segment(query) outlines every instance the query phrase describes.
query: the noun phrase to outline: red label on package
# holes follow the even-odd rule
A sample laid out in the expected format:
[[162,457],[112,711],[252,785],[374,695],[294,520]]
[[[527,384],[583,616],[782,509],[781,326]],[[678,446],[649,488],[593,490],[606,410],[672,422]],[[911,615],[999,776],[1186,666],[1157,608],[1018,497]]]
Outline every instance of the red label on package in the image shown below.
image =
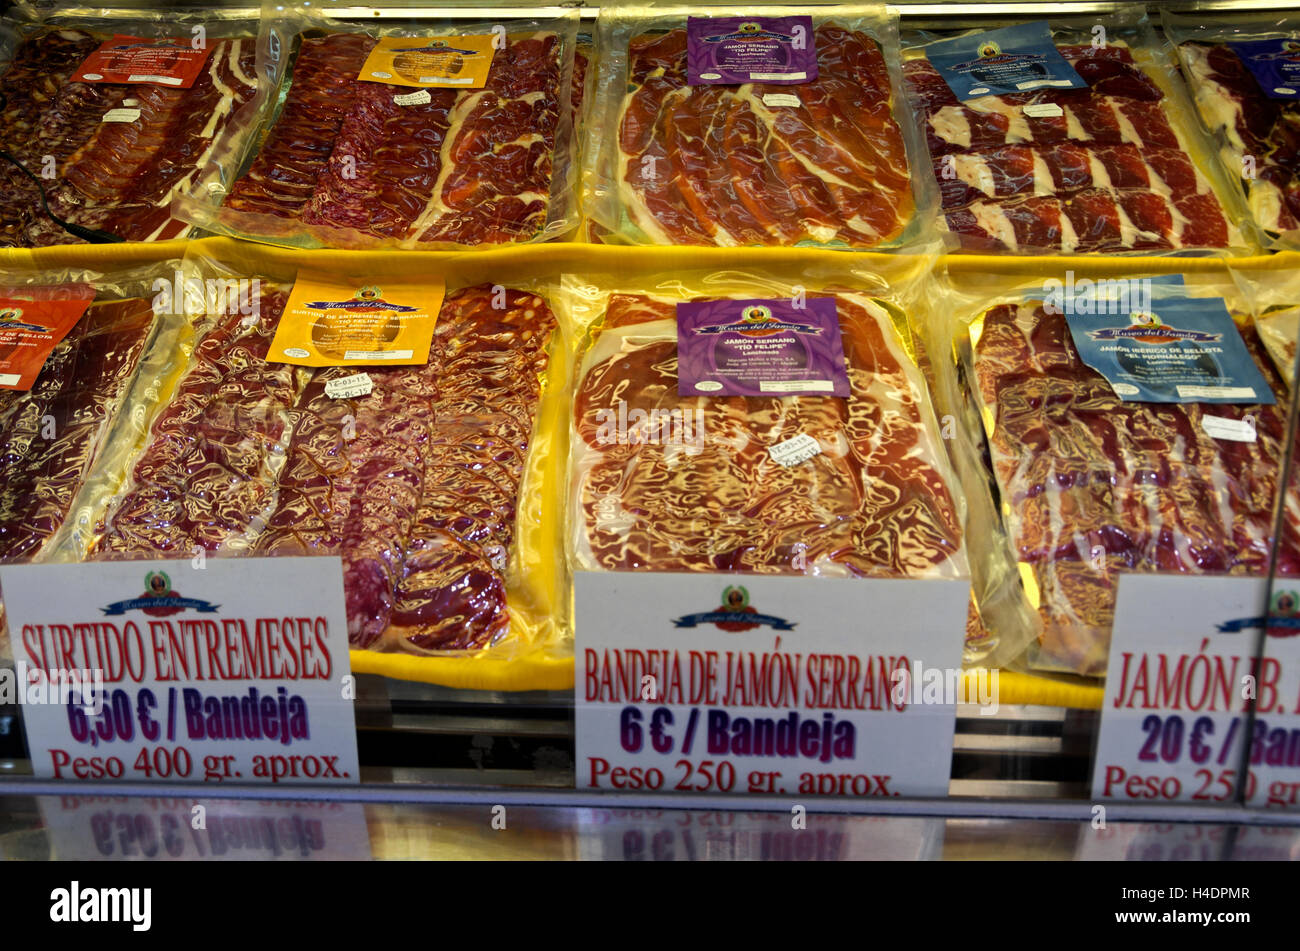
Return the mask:
[[38,301],[23,299],[0,298],[0,389],[27,391],[31,388],[51,352],[76,324],[91,303],[92,298]]
[[87,58],[71,81],[87,83],[146,83],[178,88],[190,88],[202,70],[212,48],[207,45],[196,49],[184,38],[150,39],[117,35],[103,44]]

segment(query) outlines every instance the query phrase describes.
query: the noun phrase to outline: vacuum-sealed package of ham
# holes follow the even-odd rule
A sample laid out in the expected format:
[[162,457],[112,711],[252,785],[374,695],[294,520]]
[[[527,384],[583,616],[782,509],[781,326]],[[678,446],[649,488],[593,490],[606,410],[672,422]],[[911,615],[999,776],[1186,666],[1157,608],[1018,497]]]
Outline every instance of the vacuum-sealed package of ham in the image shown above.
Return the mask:
[[[85,558],[339,556],[342,562],[350,641],[355,649],[424,655],[481,652],[504,658],[544,639],[564,620],[554,548],[544,537],[559,514],[545,496],[555,414],[566,402],[567,344],[540,283],[465,284],[436,275],[383,277],[334,269],[324,274],[278,260],[262,268],[240,253],[226,260],[192,257],[202,311],[192,314],[195,344],[148,420],[147,435],[133,448],[120,486],[103,494],[95,527],[84,539]],[[408,346],[422,332],[423,348]]]
[[1296,247],[1300,241],[1300,16],[1283,14],[1253,14],[1225,19],[1175,15],[1166,11],[1161,14],[1165,34],[1175,46],[1201,119],[1216,143],[1227,175],[1240,183],[1255,221],[1268,238],[1281,247]]
[[[1033,667],[1100,677],[1105,674],[1119,578],[1128,573],[1267,575],[1286,443],[1287,390],[1266,354],[1253,320],[1253,305],[1228,278],[1209,274],[1153,275],[1135,271],[1125,277],[1006,279],[998,286],[985,275],[954,274],[947,292],[936,290],[935,347],[945,328],[956,359],[939,391],[945,409],[964,399],[967,424],[981,430],[986,440],[986,483],[993,495],[991,537],[1002,537],[989,558],[1007,560],[1015,569],[1001,593],[1017,589],[1022,611],[981,612],[994,629],[1030,620],[1033,637],[1028,660]],[[1283,545],[1277,571],[1293,575],[1300,561]],[[1300,522],[1300,508],[1287,499],[1288,536]]]
[[1155,33],[1142,9],[1134,7],[1094,18],[1060,19],[951,34],[905,33],[903,70],[906,93],[921,118],[931,175],[941,194],[942,227],[952,248],[996,253],[1108,253],[1201,250],[1249,251],[1258,243],[1238,189],[1224,173],[1199,123],[1166,44]]
[[881,6],[849,5],[835,8],[764,7],[762,14],[737,15],[735,8],[602,4],[598,29],[599,60],[596,93],[585,127],[583,208],[593,234],[609,243],[727,246],[796,245],[892,249],[925,234],[935,206],[933,184],[912,170],[923,151],[899,88],[896,20]]
[[234,116],[267,98],[255,68],[256,28],[220,10],[191,9],[117,16],[64,6],[39,23],[8,21],[0,27],[7,63],[0,67],[0,234],[0,247],[33,247],[78,242],[149,241],[186,237],[191,226],[171,213],[172,200],[187,191],[202,173],[218,139],[230,131]]
[[690,272],[650,275],[633,283],[615,276],[567,275],[563,301],[589,333],[576,378],[570,455],[569,552],[574,570],[744,573],[843,578],[968,578],[963,497],[950,464],[898,291],[877,276],[863,274],[852,282],[807,272],[803,284],[755,271]]
[[0,564],[64,559],[64,541],[88,518],[88,501],[97,485],[111,483],[120,466],[123,448],[139,434],[139,413],[149,404],[149,393],[165,379],[180,341],[180,322],[154,308],[154,282],[171,273],[177,261],[139,267],[99,270],[6,268],[0,279],[0,435],[6,475],[0,497]]
[[218,144],[203,178],[177,209],[207,230],[269,243],[308,247],[456,249],[555,239],[573,230],[577,224],[573,112],[576,11],[550,12],[543,18],[378,20],[364,23],[330,19],[328,5],[266,8],[262,19],[258,53],[260,68],[277,86],[276,100],[252,120],[253,136],[234,135]]

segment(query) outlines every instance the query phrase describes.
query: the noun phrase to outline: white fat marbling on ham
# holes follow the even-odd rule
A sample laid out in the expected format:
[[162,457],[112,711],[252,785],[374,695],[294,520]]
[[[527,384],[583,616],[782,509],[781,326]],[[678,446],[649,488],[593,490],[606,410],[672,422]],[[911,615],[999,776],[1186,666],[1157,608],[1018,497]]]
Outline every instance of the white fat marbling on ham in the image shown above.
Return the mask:
[[1081,141],[1087,141],[1090,137],[1083,128],[1073,110],[1067,107],[1064,111],[1067,125],[1067,137],[1072,140]]
[[1112,183],[1109,174],[1100,158],[1094,153],[1089,151],[1088,156],[1091,179],[1093,187],[1107,189],[1112,189]]
[[996,197],[995,181],[988,163],[984,157],[975,154],[951,155],[952,166],[957,178],[989,197]]
[[941,140],[962,148],[969,148],[971,143],[971,130],[969,121],[965,112],[960,106],[945,106],[930,117],[929,122],[935,133]]
[[1133,247],[1140,238],[1159,240],[1165,236],[1158,233],[1146,231],[1137,227],[1129,217],[1120,203],[1117,200],[1114,204],[1117,213],[1120,229],[1122,243],[1127,247]]
[[1021,106],[1011,104],[996,96],[990,96],[973,100],[966,105],[973,111],[988,114],[1006,116],[1008,123],[1005,141],[1009,144],[1020,144],[1033,142],[1033,135]]
[[1000,206],[983,202],[979,202],[970,206],[970,211],[975,217],[977,225],[990,235],[1013,251],[1018,250],[1018,242],[1012,224]]
[[1079,243],[1076,231],[1064,208],[1060,207],[1059,222],[1061,237],[1061,243],[1060,250],[1064,253],[1072,253],[1077,247]]
[[1045,159],[1037,152],[1033,152],[1033,172],[1034,192],[1035,196],[1045,196],[1055,194],[1056,190],[1055,180]]
[[1136,145],[1140,147],[1144,144],[1142,137],[1136,128],[1119,107],[1119,103],[1111,100],[1109,104],[1119,126],[1122,141]]

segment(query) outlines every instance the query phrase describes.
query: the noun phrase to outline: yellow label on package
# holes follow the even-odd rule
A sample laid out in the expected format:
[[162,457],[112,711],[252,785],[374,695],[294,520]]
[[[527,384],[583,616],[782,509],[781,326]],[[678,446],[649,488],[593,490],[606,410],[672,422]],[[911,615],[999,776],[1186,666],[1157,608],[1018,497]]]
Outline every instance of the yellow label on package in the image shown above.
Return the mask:
[[496,48],[502,38],[495,34],[418,38],[385,37],[379,40],[366,59],[358,78],[362,80],[414,87],[463,88],[482,88],[486,82]]
[[446,287],[437,281],[385,281],[382,285],[348,282],[321,275],[300,273],[281,317],[268,357],[268,361],[315,367],[363,365],[422,365],[428,362],[432,336]]

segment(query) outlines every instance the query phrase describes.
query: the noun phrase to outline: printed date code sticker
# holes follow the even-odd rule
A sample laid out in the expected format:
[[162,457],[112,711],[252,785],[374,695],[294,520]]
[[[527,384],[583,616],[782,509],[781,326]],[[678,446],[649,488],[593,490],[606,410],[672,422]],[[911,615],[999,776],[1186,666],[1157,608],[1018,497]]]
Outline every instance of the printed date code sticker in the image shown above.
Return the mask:
[[15,662],[15,677],[6,685],[19,695],[34,774],[44,778],[215,783],[357,783],[359,779],[351,671],[340,559],[336,557],[279,557],[3,566],[0,576]]
[[[1300,809],[1300,670],[1300,586],[1289,587],[1285,579],[1278,579],[1269,608],[1266,579],[1127,574],[1120,576],[1092,786],[1093,802],[1192,802],[1210,805],[1232,803],[1242,791],[1249,807]],[[1265,633],[1263,663],[1256,661],[1261,633]],[[1257,704],[1253,723],[1245,713],[1251,702]],[[1247,772],[1240,775],[1243,752],[1248,756]]]
[[[956,702],[974,698],[959,670],[970,586],[966,581],[859,579],[579,571],[575,576],[577,788],[651,792],[746,793],[788,797],[792,806],[809,796],[943,796],[948,790]],[[996,705],[995,680],[984,699]]]

